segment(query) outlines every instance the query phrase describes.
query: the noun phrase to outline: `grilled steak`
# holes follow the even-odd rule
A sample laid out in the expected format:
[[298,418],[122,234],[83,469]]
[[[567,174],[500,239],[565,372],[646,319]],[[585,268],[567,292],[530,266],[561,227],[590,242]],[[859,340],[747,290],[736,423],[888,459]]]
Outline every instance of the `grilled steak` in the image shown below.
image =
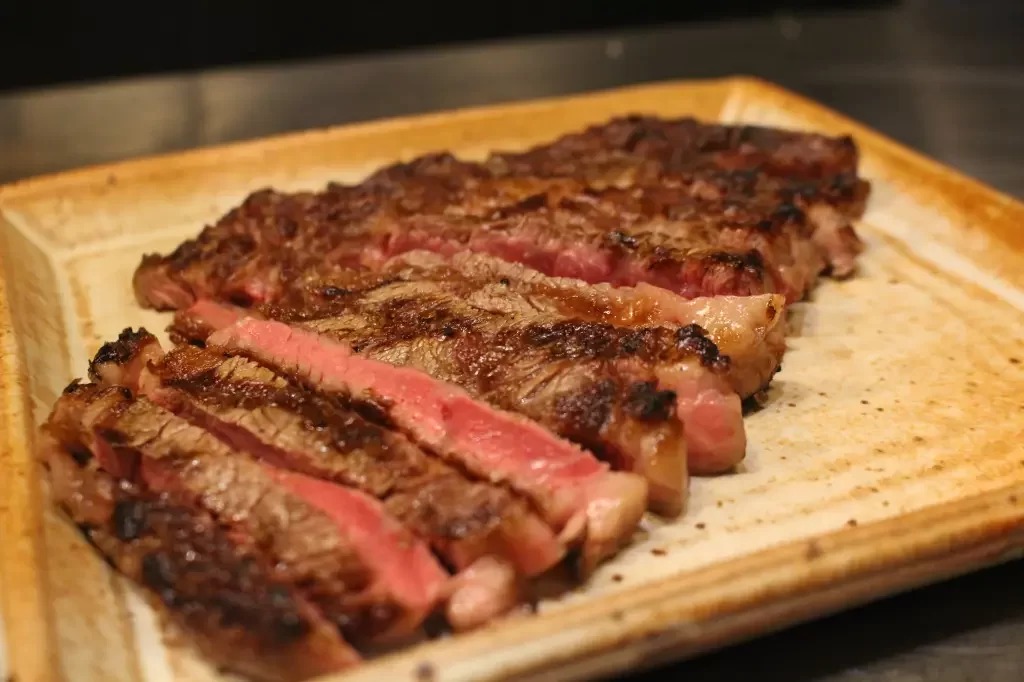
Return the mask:
[[63,442],[81,442],[106,473],[155,495],[164,495],[183,506],[196,506],[267,553],[278,577],[293,585],[353,642],[395,638],[413,631],[432,610],[441,597],[447,578],[425,547],[385,513],[378,502],[367,496],[332,484],[256,462],[142,397],[135,399],[125,387],[74,384],[56,404],[48,426]]
[[[436,213],[437,196],[444,194],[435,187],[450,188],[459,183],[472,187],[472,193],[482,194],[493,209],[515,203],[542,190],[508,192],[509,183],[500,185],[507,191],[479,190],[479,179],[513,178],[532,188],[545,180],[574,180],[601,192],[609,188],[630,188],[666,201],[687,203],[681,194],[709,201],[722,201],[746,211],[757,205],[765,209],[785,206],[792,215],[794,206],[804,209],[814,230],[813,239],[823,253],[832,275],[842,277],[852,274],[855,256],[864,248],[849,222],[862,214],[871,185],[857,176],[858,150],[850,137],[835,137],[751,126],[729,126],[702,123],[690,118],[670,120],[628,115],[522,152],[496,152],[483,164],[463,162],[447,154],[435,154],[381,169],[366,182],[378,193],[393,196],[422,213]],[[423,183],[427,177],[435,184]]]
[[522,152],[493,154],[485,164],[494,174],[546,178],[576,178],[594,187],[646,185],[678,185],[703,198],[746,201],[752,198],[796,205],[806,209],[816,228],[815,241],[826,251],[833,275],[846,276],[852,273],[855,255],[863,248],[848,220],[861,215],[871,186],[857,175],[859,156],[855,143],[848,137],[834,137],[753,126],[732,126],[702,123],[690,118],[670,120],[628,115]]
[[[509,561],[525,576],[534,576],[554,566],[565,552],[548,527],[522,501],[507,490],[487,483],[470,481],[461,472],[417,447],[402,435],[367,420],[339,397],[308,390],[266,367],[242,357],[229,357],[191,346],[179,346],[164,356],[155,337],[144,331],[126,330],[117,341],[104,345],[89,369],[95,376],[113,378],[119,383],[141,387],[156,403],[205,428],[238,449],[254,454],[273,465],[357,488],[382,501],[388,512],[429,544],[454,569],[465,569],[482,557],[493,555]],[[137,358],[149,358],[144,369]]]
[[851,138],[636,115],[617,118],[524,151],[497,151],[479,163],[439,152],[381,168],[357,184],[291,193],[262,189],[168,255],[146,255],[132,278],[137,300],[146,307],[178,311],[169,330],[175,347],[166,352],[148,331],[127,329],[92,359],[89,384],[71,383],[44,425],[39,455],[49,473],[54,498],[112,565],[136,581],[222,666],[255,678],[299,680],[351,666],[364,655],[420,635],[440,607],[455,631],[476,627],[516,608],[534,579],[571,556],[582,578],[629,541],[647,508],[671,517],[684,511],[689,475],[727,472],[746,455],[741,399],[763,395],[785,352],[785,305],[805,298],[824,273],[839,278],[852,275],[863,244],[852,226],[864,209],[871,185],[857,176],[858,150]]
[[[857,178],[858,150],[850,137],[830,137],[818,134],[757,126],[705,123],[690,117],[667,119],[637,114],[613,119],[522,152],[499,152],[491,155],[490,163],[501,166],[504,172],[545,176],[574,176],[583,167],[596,182],[605,182],[617,171],[634,168],[628,181],[636,181],[643,172],[683,172],[697,169],[754,170],[772,176],[812,183],[825,180],[825,184],[809,186],[834,200],[847,199],[851,211],[858,211],[869,189],[868,183]],[[843,193],[827,194],[835,178],[844,179]],[[619,178],[613,185],[627,182],[626,178]]]
[[583,574],[629,539],[646,506],[647,488],[643,478],[627,473],[614,473],[583,450],[556,437],[534,423],[474,400],[462,390],[413,369],[394,366],[352,353],[350,347],[325,336],[282,324],[249,318],[216,332],[207,342],[219,350],[245,354],[321,392],[349,396],[376,403],[379,414],[421,446],[440,455],[478,477],[504,483],[529,498],[566,543],[581,545],[581,568]]
[[[687,297],[724,294],[748,295],[772,291],[776,287],[757,246],[766,241],[761,231],[752,232],[744,226],[718,228],[696,216],[680,227],[681,235],[661,228],[662,218],[630,224],[590,202],[548,204],[545,193],[485,216],[438,213],[401,214],[388,204],[364,219],[350,220],[350,210],[335,208],[349,192],[330,190],[316,195],[284,195],[266,191],[249,197],[244,204],[194,240],[184,244],[167,257],[147,256],[135,274],[136,293],[143,304],[160,309],[183,308],[200,298],[211,297],[243,305],[273,301],[295,275],[314,267],[368,264],[411,249],[422,248],[449,253],[463,249],[488,253],[525,264],[549,274],[630,286],[641,281],[663,286]],[[751,244],[734,251],[726,248],[749,233]]]
[[[825,264],[802,212],[794,206],[698,200],[685,190],[669,187],[590,190],[576,183],[496,179],[474,182],[460,189],[435,188],[440,195],[427,194],[429,201],[409,200],[397,190],[377,200],[381,207],[367,216],[352,217],[352,211],[337,206],[355,198],[359,188],[341,188],[310,196],[265,192],[249,197],[241,207],[166,258],[149,255],[136,273],[136,289],[141,301],[158,308],[180,308],[203,296],[247,304],[273,301],[294,276],[317,266],[375,265],[383,259],[418,247],[448,253],[464,250],[486,253],[524,264],[551,275],[629,286],[644,282],[667,288],[685,297],[781,293],[791,300],[802,298]],[[430,179],[420,179],[400,188],[412,194]]]
[[[595,189],[578,180],[525,177],[499,177],[482,179],[469,174],[443,156],[428,156],[384,171],[366,182],[388,188],[386,206],[371,219],[349,225],[350,239],[366,239],[365,232],[376,234],[377,248],[390,256],[420,242],[432,249],[462,249],[490,253],[554,274],[624,284],[649,280],[688,296],[768,291],[782,293],[790,300],[802,298],[825,267],[825,252],[814,242],[815,230],[802,209],[776,196],[709,197],[680,181]],[[437,167],[464,172],[463,183],[458,189],[436,179]],[[721,270],[710,282],[702,282],[694,273],[706,268]],[[729,275],[722,264],[732,262],[748,268]]]
[[687,448],[691,465],[699,472],[727,469],[742,457],[745,443],[739,401],[720,374],[729,365],[698,327],[626,329],[537,312],[526,300],[512,312],[513,292],[502,291],[501,310],[488,310],[447,294],[442,286],[425,281],[403,282],[387,278],[358,291],[323,298],[288,302],[287,307],[271,312],[271,317],[300,323],[306,328],[345,342],[361,354],[394,364],[413,367],[460,387],[500,408],[521,413],[599,454],[617,468],[638,472],[648,477],[652,507],[666,514],[679,513],[686,487]]
[[869,186],[856,176],[857,150],[849,140],[742,127],[703,126],[688,119],[672,121],[628,117],[520,154],[495,154],[484,164],[465,162],[443,153],[382,169],[357,186],[330,185],[324,192],[286,194],[263,190],[166,257],[147,256],[135,275],[138,300],[157,309],[182,308],[205,296],[247,304],[272,300],[295,274],[318,264],[352,265],[368,246],[385,256],[413,248],[480,251],[523,263],[549,274],[624,285],[646,282],[668,288],[687,297],[778,292],[791,301],[803,296],[826,264],[836,276],[849,275],[862,245],[848,221],[862,210]]
[[167,614],[177,622],[204,654],[221,666],[256,679],[297,681],[336,671],[358,662],[361,657],[340,638],[337,630],[309,603],[294,585],[277,575],[272,563],[246,536],[226,532],[207,512],[117,480],[97,467],[86,445],[70,430],[56,430],[64,439],[45,427],[39,454],[49,474],[51,496],[110,563],[127,576],[142,585]]
[[[564,315],[571,318],[626,327],[699,325],[729,360],[727,375],[732,386],[745,399],[765,386],[778,368],[785,346],[784,300],[781,295],[735,296],[683,299],[666,290],[641,283],[635,287],[612,287],[606,284],[588,285],[577,279],[549,277],[520,265],[482,254],[458,253],[448,258],[430,252],[416,251],[391,259],[380,270],[382,276],[410,281],[428,280],[439,285],[449,294],[484,310],[515,314],[526,301],[533,310]],[[348,271],[330,277],[301,281],[291,295],[301,297],[300,306],[324,296],[326,287],[356,290],[372,285],[380,275]]]
[[305,289],[320,294],[266,309],[271,318],[292,322],[345,341],[364,354],[396,364],[409,365],[456,384],[502,408],[521,413],[611,460],[618,468],[646,473],[653,486],[651,500],[663,505],[679,495],[681,474],[667,467],[683,457],[680,434],[685,438],[691,470],[702,474],[730,468],[742,458],[745,446],[740,404],[724,377],[731,363],[698,326],[625,328],[538,309],[534,301],[507,286],[469,293],[476,285],[465,281],[460,292],[454,271],[446,277],[405,281],[388,274],[338,295],[333,287]]

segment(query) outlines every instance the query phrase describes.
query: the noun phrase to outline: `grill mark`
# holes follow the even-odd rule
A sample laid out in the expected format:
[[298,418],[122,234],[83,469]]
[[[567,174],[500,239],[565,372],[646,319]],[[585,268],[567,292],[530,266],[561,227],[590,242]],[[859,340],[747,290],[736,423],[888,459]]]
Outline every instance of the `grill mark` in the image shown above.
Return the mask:
[[[137,355],[140,349],[152,339],[152,335],[142,327],[137,330],[130,328],[124,328],[115,341],[107,342],[102,345],[89,364],[89,375],[94,381],[98,378],[97,368],[104,364],[110,363],[118,365],[124,364]],[[77,378],[63,390],[65,394],[73,393],[78,382]]]
[[526,297],[521,298],[541,317],[555,320],[550,322],[531,322],[512,316],[502,316],[431,294],[405,295],[399,291],[378,301],[368,296],[352,300],[347,306],[295,311],[282,321],[329,319],[333,317],[354,321],[342,331],[332,325],[327,334],[337,336],[362,352],[377,351],[415,341],[452,342],[457,344],[456,353],[466,357],[467,372],[488,372],[484,366],[489,349],[493,364],[500,365],[530,350],[542,353],[540,359],[546,362],[569,360],[618,360],[635,358],[645,362],[681,362],[694,357],[709,369],[718,370],[724,357],[719,355],[717,347],[696,324],[675,332],[663,327],[617,327],[610,324],[562,317],[551,313],[546,315]]
[[[731,363],[729,356],[721,355],[717,346],[708,336],[706,331],[699,324],[691,323],[677,329],[675,335],[678,347],[699,357],[703,365],[718,372],[724,373],[728,371]],[[774,316],[775,312],[774,307],[769,307],[769,315]]]
[[141,556],[140,581],[155,592],[164,604],[195,626],[199,620],[212,619],[222,628],[243,628],[274,645],[286,645],[310,634],[311,622],[302,613],[289,588],[271,579],[267,567],[254,555],[241,553],[211,521],[197,519],[194,513],[156,501],[122,500],[119,505],[131,504],[143,514],[140,520],[148,533],[144,543],[152,548]]

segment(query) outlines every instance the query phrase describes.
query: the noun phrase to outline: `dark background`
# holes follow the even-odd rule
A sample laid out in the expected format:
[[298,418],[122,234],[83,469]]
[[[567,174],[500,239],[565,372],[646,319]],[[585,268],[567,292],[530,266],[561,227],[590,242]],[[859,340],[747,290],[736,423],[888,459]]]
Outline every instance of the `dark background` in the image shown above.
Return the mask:
[[564,32],[743,17],[791,11],[887,5],[885,0],[625,0],[614,2],[588,2],[580,0],[516,0],[512,2],[397,2],[381,0],[302,2],[187,0],[167,2],[102,2],[83,0],[55,0],[39,2],[0,0],[0,90],[219,66],[359,53],[527,35],[550,35]]

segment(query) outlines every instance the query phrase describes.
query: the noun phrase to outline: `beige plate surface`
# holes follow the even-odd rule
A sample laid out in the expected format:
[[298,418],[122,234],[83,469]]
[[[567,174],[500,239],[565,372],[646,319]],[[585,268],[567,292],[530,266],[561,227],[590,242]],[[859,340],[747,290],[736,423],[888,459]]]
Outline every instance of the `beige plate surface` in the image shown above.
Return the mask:
[[690,514],[672,525],[650,520],[631,546],[574,594],[543,604],[538,614],[510,619],[478,632],[412,648],[342,676],[348,680],[381,679],[489,680],[589,677],[694,653],[1017,555],[1024,537],[1024,207],[811,102],[759,81],[735,80],[656,84],[588,95],[349,126],[67,173],[0,188],[0,558],[5,670],[21,682],[56,679],[98,681],[213,679],[216,675],[163,631],[134,588],[110,572],[62,518],[50,511],[30,453],[33,429],[68,380],[84,373],[86,358],[127,324],[163,329],[167,317],[138,309],[131,296],[130,275],[143,251],[167,250],[259,187],[316,188],[331,180],[353,181],[383,163],[442,148],[466,155],[536,143],[615,114],[639,112],[778,125],[854,135],[863,150],[862,171],[875,185],[861,230],[868,244],[860,275],[846,283],[828,282],[792,312],[796,332],[766,408],[748,418],[751,448],[739,473],[694,482]]

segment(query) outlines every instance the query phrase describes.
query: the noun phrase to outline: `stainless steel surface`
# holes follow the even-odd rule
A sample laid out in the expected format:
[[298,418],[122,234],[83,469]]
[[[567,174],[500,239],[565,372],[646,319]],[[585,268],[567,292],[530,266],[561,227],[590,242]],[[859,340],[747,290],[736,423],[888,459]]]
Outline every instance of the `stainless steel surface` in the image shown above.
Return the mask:
[[[1013,195],[1024,197],[1024,72],[1024,4],[1018,0],[965,2],[920,0],[887,9],[820,16],[781,16],[771,19],[513,42],[363,58],[226,70],[20,93],[0,97],[0,182],[83,165],[311,127],[469,105],[568,93],[661,79],[754,73],[800,91]],[[859,680],[960,682],[969,680],[1024,681],[1024,566],[1019,562],[896,598],[644,675],[650,679],[685,676],[702,680],[854,682]]]

